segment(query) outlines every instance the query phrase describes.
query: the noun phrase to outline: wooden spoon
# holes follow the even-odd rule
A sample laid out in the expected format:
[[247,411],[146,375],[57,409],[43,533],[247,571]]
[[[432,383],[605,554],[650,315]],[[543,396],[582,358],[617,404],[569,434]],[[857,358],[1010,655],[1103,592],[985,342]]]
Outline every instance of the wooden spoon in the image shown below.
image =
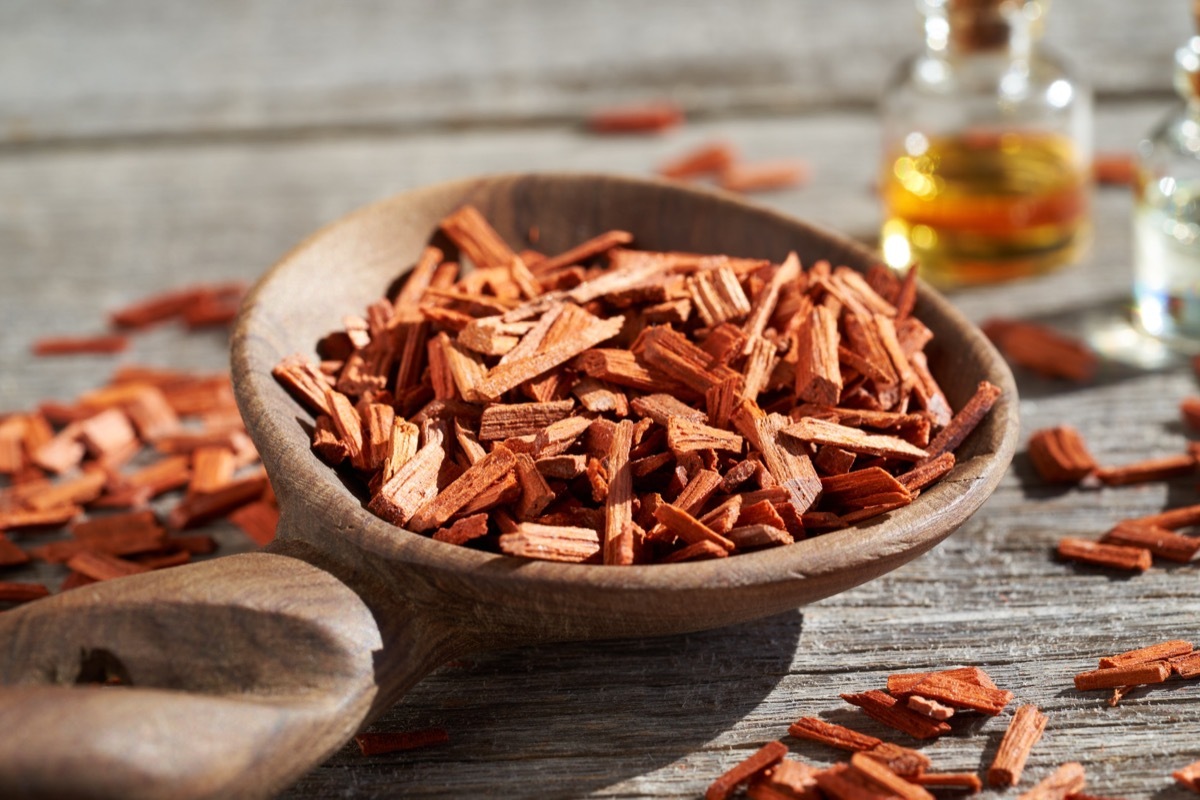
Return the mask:
[[[782,259],[792,249],[806,265],[822,258],[861,269],[877,260],[873,253],[845,239],[732,197],[655,182],[603,176],[519,175],[463,181],[406,193],[358,211],[309,237],[262,279],[247,301],[233,343],[233,376],[241,410],[283,509],[279,537],[267,550],[75,589],[0,616],[0,794],[9,797],[253,797],[274,794],[326,758],[436,666],[476,649],[557,640],[663,635],[728,625],[792,609],[878,577],[933,547],[978,509],[1000,480],[1013,454],[1017,432],[1016,390],[1005,363],[981,333],[932,290],[921,286],[916,313],[936,334],[928,350],[932,369],[955,408],[960,407],[984,378],[1002,387],[1004,395],[980,428],[960,447],[955,471],[908,506],[862,526],[815,537],[786,547],[690,564],[607,567],[528,561],[435,542],[380,521],[312,452],[304,425],[312,420],[271,377],[271,368],[288,353],[312,353],[317,340],[380,295],[416,258],[442,217],[466,203],[474,204],[514,244],[537,224],[543,250],[553,253],[606,229],[630,229],[641,247]],[[126,686],[95,686],[115,675]]]

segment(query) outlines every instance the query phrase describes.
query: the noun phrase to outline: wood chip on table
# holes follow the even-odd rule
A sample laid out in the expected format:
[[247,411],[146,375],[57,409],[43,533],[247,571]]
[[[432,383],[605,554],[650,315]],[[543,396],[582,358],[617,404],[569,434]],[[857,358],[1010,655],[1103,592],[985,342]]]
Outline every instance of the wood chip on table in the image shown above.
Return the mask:
[[79,466],[82,462],[87,452],[85,445],[79,440],[80,422],[72,422],[59,431],[49,440],[43,443],[30,454],[30,460],[41,469],[54,474],[63,474]]
[[[190,456],[184,455],[176,455],[160,459],[132,472],[118,475],[109,488],[109,495],[120,494],[131,499],[142,496],[144,502],[169,491],[183,487],[190,482],[192,473]],[[129,502],[125,505],[137,505],[137,502]]]
[[192,452],[192,474],[188,489],[188,494],[204,494],[218,490],[228,484],[233,478],[236,467],[233,449],[222,446],[202,446]]
[[898,696],[909,694],[922,681],[934,674],[943,675],[957,680],[992,689],[998,688],[986,671],[977,666],[954,668],[932,672],[895,673],[888,676],[887,683],[887,691],[893,695]]
[[886,800],[895,796],[889,792],[872,784],[846,763],[839,763],[821,771],[815,776],[822,797],[838,800]]
[[1194,651],[1193,643],[1186,640],[1169,640],[1144,647],[1120,653],[1115,655],[1102,657],[1099,661],[1099,668],[1111,668],[1157,661],[1190,654]]
[[725,190],[745,193],[783,189],[801,186],[809,179],[810,169],[808,163],[798,159],[778,159],[769,161],[753,162],[735,162],[721,171],[718,184]]
[[913,694],[906,699],[906,704],[908,708],[936,720],[945,721],[953,717],[955,713],[955,708],[924,696]]
[[828,722],[815,717],[800,717],[788,727],[788,735],[828,745],[842,750],[857,751],[870,750],[883,742],[879,739],[853,730],[844,726]]
[[1168,661],[1173,673],[1184,679],[1188,679],[1200,677],[1200,652],[1194,652],[1189,654],[1172,657]]
[[1074,679],[1075,689],[1082,691],[1113,688],[1130,685],[1144,685],[1162,683],[1171,675],[1171,668],[1164,660],[1145,663],[1134,663],[1108,668],[1103,668],[1077,674]]
[[136,430],[138,437],[145,442],[153,442],[163,436],[178,430],[180,426],[180,419],[160,388],[150,383],[131,382],[102,387],[85,393],[77,399],[82,408],[95,411],[116,407],[125,413]]
[[104,355],[120,353],[128,349],[129,341],[128,337],[120,334],[99,334],[88,336],[61,336],[40,338],[32,344],[31,351],[34,356],[62,356],[88,354]]
[[717,140],[703,143],[661,164],[656,170],[660,176],[675,179],[687,179],[719,173],[738,159],[737,150],[729,142]]
[[855,753],[851,756],[850,764],[853,769],[866,778],[868,782],[878,787],[884,792],[906,800],[933,800],[933,795],[920,786],[902,777],[877,760],[870,757],[863,753]]
[[994,716],[1000,713],[1014,695],[1011,691],[981,686],[949,676],[944,673],[932,673],[910,689],[911,693],[949,704],[955,708],[968,709]]
[[204,524],[214,519],[225,516],[239,508],[261,498],[268,485],[265,474],[254,474],[228,483],[215,491],[186,497],[169,512],[167,519],[168,526],[176,530],[184,530]]
[[614,106],[597,109],[588,115],[587,126],[593,133],[614,134],[658,133],[680,126],[684,121],[684,110],[675,103],[667,101],[657,101],[637,104]]
[[1068,762],[1063,764],[1053,773],[1042,780],[1030,790],[1020,795],[1017,800],[1063,800],[1082,791],[1086,783],[1086,776],[1082,765],[1077,762]]
[[49,590],[43,585],[39,583],[23,582],[0,581],[0,603],[20,604],[37,600],[49,595]]
[[61,527],[82,514],[83,509],[77,505],[67,504],[41,510],[32,510],[24,509],[0,511],[0,531],[27,533],[35,531]]
[[1155,556],[1180,563],[1189,563],[1200,549],[1200,537],[1182,535],[1161,527],[1130,522],[1120,522],[1101,537],[1100,543],[1121,545],[1149,550]]
[[842,699],[862,709],[866,714],[882,724],[892,727],[918,739],[929,739],[948,733],[951,729],[947,723],[931,719],[900,705],[896,698],[877,690],[870,690],[866,692],[841,694]]
[[261,500],[257,500],[246,504],[232,511],[228,515],[229,520],[246,534],[253,541],[260,546],[264,546],[274,540],[277,532],[280,515],[279,508],[272,503]]
[[76,505],[86,505],[99,497],[109,480],[107,475],[103,470],[90,468],[80,474],[48,485],[36,487],[25,493],[24,504],[30,511],[49,511]]
[[1092,173],[1095,180],[1099,185],[1120,186],[1131,186],[1135,184],[1137,174],[1136,157],[1132,152],[1100,152],[1093,155],[1092,163]]
[[1172,772],[1172,776],[1177,783],[1181,786],[1192,791],[1200,793],[1200,760]]
[[1056,551],[1060,558],[1092,565],[1122,570],[1144,572],[1152,566],[1152,554],[1147,548],[1110,544],[1104,544],[1075,537],[1066,537],[1059,540]]
[[1030,437],[1027,448],[1031,462],[1043,481],[1055,483],[1076,483],[1095,472],[1099,466],[1089,451],[1080,432],[1072,426],[1062,425],[1036,431]]
[[149,571],[149,568],[119,557],[88,550],[84,550],[72,556],[65,564],[71,570],[95,581],[102,581],[125,577]]
[[1003,788],[1017,785],[1033,747],[1040,740],[1049,719],[1036,706],[1027,704],[1017,708],[1006,730],[987,773],[987,780],[990,787]]
[[245,291],[245,284],[239,281],[200,284],[153,293],[127,305],[113,311],[109,315],[110,324],[118,328],[141,329],[173,319],[187,320],[190,312],[192,326],[211,322],[217,308],[223,312],[233,305],[235,312]]
[[1098,369],[1099,359],[1089,346],[1080,340],[1061,333],[1047,326],[1015,319],[996,318],[983,322],[981,328],[1011,364],[1027,369],[1046,377],[1081,383],[1092,381]]
[[1120,521],[1137,524],[1157,526],[1171,530],[1175,530],[1200,524],[1200,503],[1176,508],[1153,514]]
[[894,772],[907,778],[912,779],[928,770],[931,765],[931,760],[923,752],[884,741],[871,748],[860,751],[867,756],[881,762]]
[[705,792],[705,800],[725,800],[733,795],[736,790],[781,761],[787,754],[787,748],[782,742],[772,741],[763,746],[713,781]]
[[1119,466],[1102,466],[1094,472],[1100,482],[1110,486],[1121,486],[1149,482],[1164,481],[1193,474],[1197,467],[1197,457],[1191,453],[1148,459]]
[[786,757],[759,775],[751,779],[746,788],[746,796],[752,800],[818,800],[819,796],[816,778],[819,769],[794,759]]
[[19,566],[30,562],[30,555],[22,548],[16,544],[4,534],[0,532],[0,567]]
[[1180,403],[1180,415],[1185,425],[1192,431],[1200,431],[1200,396],[1190,396],[1183,399]]

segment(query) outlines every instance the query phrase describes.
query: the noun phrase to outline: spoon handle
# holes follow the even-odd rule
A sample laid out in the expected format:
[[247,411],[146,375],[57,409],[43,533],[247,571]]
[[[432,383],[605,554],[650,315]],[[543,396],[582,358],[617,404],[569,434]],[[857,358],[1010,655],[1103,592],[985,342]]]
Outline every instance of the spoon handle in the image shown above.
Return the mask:
[[77,588],[0,615],[0,797],[111,797],[136,798],[267,797],[279,791],[337,750],[366,722],[453,653],[439,637],[421,638],[429,628],[414,614],[411,622],[390,622],[385,635],[361,597],[330,574],[297,558],[259,551]]

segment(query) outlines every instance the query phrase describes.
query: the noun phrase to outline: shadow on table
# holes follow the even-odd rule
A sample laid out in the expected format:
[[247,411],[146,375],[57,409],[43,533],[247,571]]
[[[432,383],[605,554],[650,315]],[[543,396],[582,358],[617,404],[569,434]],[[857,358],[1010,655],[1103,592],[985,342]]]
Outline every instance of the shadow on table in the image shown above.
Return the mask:
[[[577,797],[666,766],[699,749],[753,711],[789,672],[803,624],[803,614],[795,611],[730,628],[669,637],[535,646],[451,662],[426,679],[373,726],[372,730],[397,731],[439,726],[449,731],[450,745],[366,759],[351,743],[300,781],[284,797],[388,798],[393,797]],[[720,772],[702,776],[700,792]],[[697,777],[681,771],[680,780],[695,781]]]

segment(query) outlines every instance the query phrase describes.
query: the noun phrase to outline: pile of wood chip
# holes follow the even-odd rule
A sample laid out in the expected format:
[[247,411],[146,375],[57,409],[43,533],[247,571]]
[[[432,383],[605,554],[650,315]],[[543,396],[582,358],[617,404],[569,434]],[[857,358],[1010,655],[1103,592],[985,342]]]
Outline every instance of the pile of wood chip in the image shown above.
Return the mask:
[[457,247],[461,261],[430,245],[395,296],[381,299],[318,344],[319,364],[297,354],[277,365],[274,375],[315,417],[311,445],[323,460],[360,478],[371,512],[399,526],[443,540],[531,558],[622,565],[725,557],[852,525],[904,506],[954,466],[953,451],[985,416],[1001,392],[986,381],[956,415],[929,370],[924,350],[933,334],[914,316],[915,272],[902,279],[881,266],[866,274],[820,261],[803,270],[794,253],[781,261],[630,249],[632,234],[610,231],[556,255],[513,250],[474,207],[466,206],[442,220],[441,229]]
[[[973,772],[931,772],[931,759],[923,753],[816,717],[802,717],[788,727],[789,736],[853,753],[849,761],[821,769],[790,756],[790,747],[782,741],[769,742],[715,780],[706,792],[706,800],[723,800],[742,790],[751,800],[876,800],[885,797],[907,800],[932,800],[930,789],[954,789],[979,792],[984,782]],[[1001,715],[1014,693],[998,688],[985,671],[977,667],[961,667],[935,672],[888,675],[887,689],[840,695],[876,721],[916,739],[927,740],[950,732],[954,723],[965,715]],[[1036,706],[1025,704],[1014,710],[986,774],[987,786],[1002,790],[1019,785],[1028,757],[1047,727],[1048,719]],[[1067,762],[1019,796],[1020,800],[1089,800],[1092,796],[1083,793],[1086,782],[1085,768],[1079,762]],[[1196,660],[1189,642],[1168,642],[1102,659],[1102,672],[1151,664],[1190,664]],[[1172,773],[1178,784],[1200,792],[1200,761]],[[1086,673],[1076,678],[1089,680],[1098,673]]]
[[[109,382],[67,403],[47,401],[34,410],[0,414],[0,567],[18,567],[39,561],[67,567],[62,589],[184,563],[215,551],[218,544],[208,533],[189,532],[226,515],[258,544],[272,540],[279,514],[271,489],[236,407],[228,373],[196,374],[127,364],[117,369]],[[179,290],[153,296],[112,314],[112,323],[131,330],[178,318],[191,327],[229,321],[235,291],[232,285]],[[0,580],[0,605],[24,602],[47,595],[50,589],[41,583]],[[149,504],[174,495],[163,519]],[[82,345],[72,352],[96,353],[98,349]],[[72,337],[78,344],[88,337]],[[51,348],[56,356],[66,350]]]
[[[785,800],[789,798],[852,800],[893,796],[909,800],[933,800],[929,788],[950,788],[978,792],[983,784],[977,773],[931,771],[931,760],[924,753],[815,717],[802,717],[788,727],[789,736],[853,753],[849,761],[821,769],[787,756],[790,750],[781,740],[768,744],[713,782],[706,796],[707,800],[723,800],[741,786],[753,800]],[[1012,692],[998,688],[985,671],[977,667],[963,667],[927,673],[899,673],[888,676],[887,689],[840,695],[879,723],[918,739],[931,739],[950,732],[954,721],[971,714],[999,715],[1013,698]],[[1047,718],[1033,705],[1023,705],[1014,714],[987,775],[989,785],[998,789],[1017,785],[1030,752],[1043,733]],[[1044,797],[1037,786],[1023,798]],[[1082,769],[1075,792],[1082,788]]]

